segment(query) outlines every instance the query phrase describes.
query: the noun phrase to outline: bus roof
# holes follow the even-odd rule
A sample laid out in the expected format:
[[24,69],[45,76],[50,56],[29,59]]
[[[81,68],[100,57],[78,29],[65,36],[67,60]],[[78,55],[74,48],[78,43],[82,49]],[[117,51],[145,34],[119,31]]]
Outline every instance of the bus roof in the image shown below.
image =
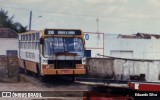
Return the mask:
[[20,35],[21,34],[30,34],[40,32],[42,32],[42,30],[32,30],[25,32],[21,33],[17,33]]

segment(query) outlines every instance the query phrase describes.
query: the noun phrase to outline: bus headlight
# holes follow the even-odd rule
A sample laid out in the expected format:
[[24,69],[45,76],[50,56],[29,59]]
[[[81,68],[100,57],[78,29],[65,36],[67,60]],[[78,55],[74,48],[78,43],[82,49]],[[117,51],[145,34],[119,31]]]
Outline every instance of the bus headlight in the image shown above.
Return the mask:
[[86,64],[86,57],[83,57],[82,60],[82,64]]
[[76,64],[76,68],[79,69],[84,69],[85,67],[85,65],[83,64]]
[[45,65],[42,65],[43,69],[52,68],[54,68],[54,64],[49,64]]

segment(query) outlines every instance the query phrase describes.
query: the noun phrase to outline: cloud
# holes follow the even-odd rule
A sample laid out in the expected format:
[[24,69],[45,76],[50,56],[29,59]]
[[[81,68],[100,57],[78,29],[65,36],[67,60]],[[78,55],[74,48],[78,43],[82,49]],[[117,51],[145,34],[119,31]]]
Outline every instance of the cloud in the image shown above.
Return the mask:
[[128,0],[85,0],[86,2],[90,4],[101,5],[106,5],[118,3],[119,4],[123,4],[128,3]]
[[33,4],[40,3],[48,0],[10,0],[10,2],[18,3],[23,4],[27,4],[30,3],[28,4],[35,3]]
[[[33,21],[33,29],[42,29],[48,27],[73,28],[82,28],[82,30],[87,31],[96,31],[96,18],[98,17],[100,20],[100,30],[103,32],[120,32],[124,33],[129,32],[137,32],[138,29],[145,30],[145,29],[151,32],[152,30],[147,27],[150,27],[151,25],[147,23],[152,23],[152,26],[154,26],[153,22],[158,24],[155,24],[160,26],[160,22],[158,21],[160,18],[160,14],[158,9],[160,9],[160,0],[3,0],[0,5],[2,5],[1,8],[4,8],[9,11],[7,12],[11,15],[15,15],[15,21],[19,21],[24,25],[28,25],[29,17],[29,11],[32,10],[33,12],[33,17],[32,15]],[[43,16],[43,17],[39,19],[35,19],[38,17],[37,16]],[[134,28],[130,27],[132,26],[136,26]],[[138,27],[136,27],[137,25],[138,23]],[[157,31],[159,30],[157,27]]]
[[87,3],[92,4],[97,4],[95,5],[104,4],[111,4],[115,2],[115,0],[86,0]]
[[145,21],[146,19],[149,20],[154,20],[158,18],[160,18],[160,14],[158,10],[156,9],[160,9],[160,0],[140,0],[142,1],[137,1],[133,6],[133,4],[127,8],[129,9],[127,10],[126,11],[124,17],[126,17],[130,19],[130,18],[134,19],[132,18],[137,18],[141,19]]
[[147,0],[147,4],[153,6],[154,7],[156,7],[160,6],[160,0]]

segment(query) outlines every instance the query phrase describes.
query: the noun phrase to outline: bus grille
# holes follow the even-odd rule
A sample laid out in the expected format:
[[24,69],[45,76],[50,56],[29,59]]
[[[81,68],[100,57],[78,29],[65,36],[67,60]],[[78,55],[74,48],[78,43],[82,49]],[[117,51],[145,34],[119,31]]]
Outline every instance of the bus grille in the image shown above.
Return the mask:
[[68,69],[66,68],[72,69],[76,68],[76,64],[81,64],[81,60],[76,61],[78,60],[55,60],[57,61],[53,60],[49,60],[48,63],[49,64],[54,64],[55,68],[58,69]]

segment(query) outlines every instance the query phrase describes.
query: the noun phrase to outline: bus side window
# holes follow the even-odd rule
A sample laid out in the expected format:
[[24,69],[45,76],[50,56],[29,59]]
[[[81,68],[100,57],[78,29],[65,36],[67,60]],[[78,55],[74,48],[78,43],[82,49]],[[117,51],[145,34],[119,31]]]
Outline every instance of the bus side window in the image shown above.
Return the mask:
[[35,41],[35,33],[33,33],[32,36],[32,41]]
[[39,40],[39,33],[36,33],[36,40]]

